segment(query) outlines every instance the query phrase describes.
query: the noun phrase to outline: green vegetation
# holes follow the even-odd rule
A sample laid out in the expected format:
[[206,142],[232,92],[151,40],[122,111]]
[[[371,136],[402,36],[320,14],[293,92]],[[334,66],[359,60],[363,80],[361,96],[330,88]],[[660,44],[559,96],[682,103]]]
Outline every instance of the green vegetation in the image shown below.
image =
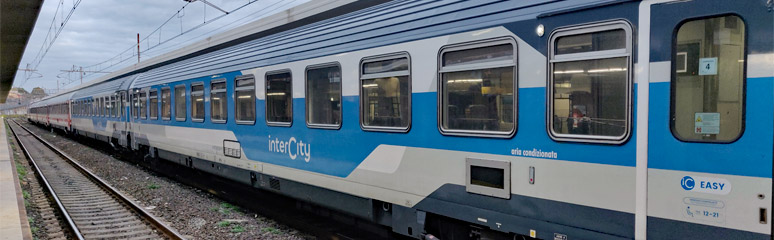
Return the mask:
[[240,233],[245,231],[244,227],[240,225],[235,223],[228,220],[224,220],[217,223],[217,226],[222,227],[227,227],[231,226],[231,232],[234,233]]
[[147,188],[150,189],[158,189],[159,187],[159,185],[155,183],[152,183],[148,184]]
[[233,227],[232,225],[231,232],[234,233],[240,233],[245,231],[244,227],[243,227],[240,225],[234,225]]
[[17,177],[18,177],[20,181],[24,181],[25,177],[26,179],[27,171],[26,169],[21,163],[17,162],[14,164],[16,165]]
[[261,229],[262,232],[268,232],[274,234],[278,234],[283,233],[280,230],[273,227],[266,227]]
[[215,211],[218,211],[224,214],[228,214],[232,212],[233,211],[239,211],[239,207],[235,206],[231,204],[227,203],[223,202],[225,203],[221,203],[219,207],[214,207],[209,209]]
[[31,228],[31,232],[33,235],[37,233],[38,229],[38,228],[34,226],[34,222],[35,222],[33,217],[29,216],[28,217],[28,221]]
[[24,204],[27,209],[28,207],[29,209],[30,205],[29,201],[30,195],[26,190],[22,190],[24,200]]

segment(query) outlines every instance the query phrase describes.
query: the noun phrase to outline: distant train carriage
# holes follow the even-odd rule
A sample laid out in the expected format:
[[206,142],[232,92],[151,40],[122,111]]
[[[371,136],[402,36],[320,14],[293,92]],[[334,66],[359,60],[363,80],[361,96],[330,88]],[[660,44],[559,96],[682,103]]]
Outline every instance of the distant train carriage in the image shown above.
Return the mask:
[[68,93],[60,94],[31,104],[29,116],[30,120],[48,126],[66,131],[71,131],[70,99],[72,95],[72,91]]
[[433,235],[442,239],[530,237],[544,239],[771,239],[774,99],[774,15],[771,0],[645,1],[407,1],[355,1],[326,12],[327,1],[312,1],[289,12],[318,9],[313,21],[279,15],[247,25],[254,31],[235,30],[224,34],[214,45],[209,42],[125,69],[67,93],[31,105],[30,120],[57,127],[63,112],[72,112],[72,132],[288,196],[380,224],[398,234],[419,238]]

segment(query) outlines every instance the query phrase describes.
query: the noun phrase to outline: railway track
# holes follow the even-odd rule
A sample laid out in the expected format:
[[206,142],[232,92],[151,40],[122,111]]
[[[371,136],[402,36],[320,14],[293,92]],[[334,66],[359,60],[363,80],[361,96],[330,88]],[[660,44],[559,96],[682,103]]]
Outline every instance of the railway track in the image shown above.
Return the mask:
[[58,209],[65,227],[69,228],[71,235],[67,238],[78,239],[184,239],[180,234],[147,212],[138,205],[83,167],[64,153],[13,120],[9,120],[9,125],[23,152],[27,156],[39,179]]

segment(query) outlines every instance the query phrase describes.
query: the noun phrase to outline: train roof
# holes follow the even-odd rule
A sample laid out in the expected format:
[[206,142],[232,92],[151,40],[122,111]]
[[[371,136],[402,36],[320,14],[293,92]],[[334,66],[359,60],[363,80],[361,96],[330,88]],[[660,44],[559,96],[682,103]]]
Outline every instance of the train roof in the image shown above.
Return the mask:
[[127,89],[130,83],[142,74],[134,74],[126,76],[101,82],[97,84],[91,85],[78,90],[73,94],[72,98],[77,99],[90,96],[95,96],[102,95],[111,94],[124,89]]
[[542,14],[622,1],[562,1],[558,2],[506,1],[469,1],[445,0],[443,1],[394,1],[371,7],[264,37],[151,69],[135,82],[133,87],[139,88],[172,82],[283,63],[331,55],[357,50],[422,39],[495,26],[517,21],[534,19]]
[[30,107],[35,107],[47,105],[56,104],[68,101],[70,100],[75,91],[66,91],[68,92],[61,93],[44,98],[37,102],[30,104]]
[[[214,36],[188,46],[119,70],[77,87],[69,92],[76,92],[75,97],[91,96],[134,87],[139,88],[193,78],[318,57],[356,50],[375,47],[499,25],[506,23],[537,18],[541,15],[569,11],[576,9],[627,1],[623,0],[587,0],[548,2],[533,2],[517,1],[513,2],[444,0],[440,1],[415,1],[407,0],[397,1],[315,0]],[[461,20],[472,18],[481,20],[473,22]],[[54,98],[47,98],[39,102],[46,102]]]
[[145,71],[149,69],[221,49],[226,47],[235,45],[253,39],[294,28],[365,8],[388,1],[386,0],[314,0],[283,11],[222,33],[211,36],[203,40],[159,56],[148,59],[103,76],[74,88],[75,89],[82,89],[93,85]]

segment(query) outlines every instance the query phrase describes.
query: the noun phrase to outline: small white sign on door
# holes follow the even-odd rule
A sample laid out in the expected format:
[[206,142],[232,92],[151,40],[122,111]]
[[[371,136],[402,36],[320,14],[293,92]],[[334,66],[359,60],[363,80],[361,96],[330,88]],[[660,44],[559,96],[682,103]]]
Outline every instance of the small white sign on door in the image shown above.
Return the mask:
[[720,113],[701,113],[697,112],[695,115],[695,131],[693,131],[697,134],[719,134],[720,120]]
[[717,64],[718,58],[716,57],[714,58],[700,58],[699,63],[699,75],[717,75]]

